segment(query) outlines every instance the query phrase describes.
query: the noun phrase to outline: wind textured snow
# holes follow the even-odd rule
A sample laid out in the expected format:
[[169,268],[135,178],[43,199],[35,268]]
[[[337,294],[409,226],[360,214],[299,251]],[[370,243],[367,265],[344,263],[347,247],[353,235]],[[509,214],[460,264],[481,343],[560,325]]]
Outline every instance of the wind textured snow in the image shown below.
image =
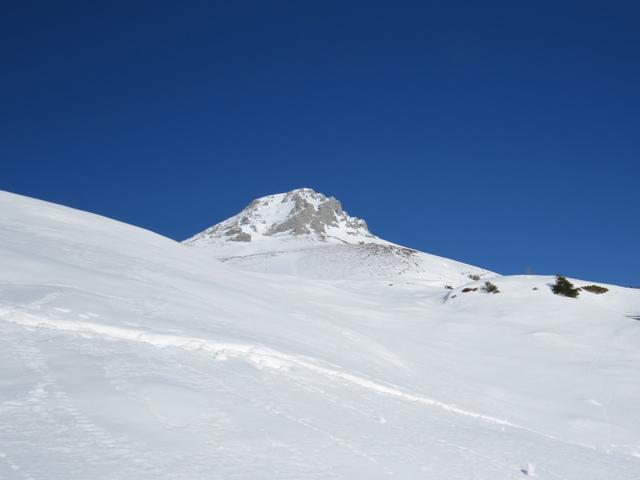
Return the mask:
[[[483,269],[398,246],[370,234],[366,223],[346,214],[337,200],[307,189],[257,199],[245,211],[181,244],[141,229],[91,214],[8,193],[0,193],[0,479],[125,479],[422,478],[453,479],[640,479],[640,385],[637,371],[640,351],[640,291],[612,286],[602,296],[583,291],[576,300],[551,293],[552,276],[499,276]],[[481,292],[487,278],[500,289],[499,295]],[[571,279],[577,287],[594,283]]]

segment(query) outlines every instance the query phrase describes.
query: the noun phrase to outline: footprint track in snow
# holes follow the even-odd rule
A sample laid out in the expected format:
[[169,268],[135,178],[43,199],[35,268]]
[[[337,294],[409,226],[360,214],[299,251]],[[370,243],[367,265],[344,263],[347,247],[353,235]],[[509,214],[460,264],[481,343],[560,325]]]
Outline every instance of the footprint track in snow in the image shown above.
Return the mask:
[[453,414],[459,415],[541,436],[550,440],[595,450],[595,447],[568,441],[512,423],[507,420],[464,409],[420,394],[406,391],[393,385],[380,383],[343,370],[338,367],[316,359],[293,355],[259,345],[221,342],[204,338],[158,333],[137,329],[86,322],[45,317],[22,309],[13,309],[0,315],[0,319],[28,327],[44,327],[78,334],[145,343],[161,348],[173,347],[193,351],[202,351],[212,354],[216,359],[236,358],[250,362],[259,368],[286,370],[293,367],[299,367],[344,383],[355,385],[380,395],[394,397],[407,401],[441,409]]
[[[71,430],[66,438],[57,441],[68,445],[69,452],[77,450],[79,441],[82,445],[90,442],[99,447],[100,456],[93,459],[94,462],[104,462],[116,464],[122,464],[144,468],[149,473],[158,469],[145,459],[133,454],[139,448],[120,435],[116,436],[93,422],[73,403],[62,384],[54,376],[36,342],[25,338],[22,342],[12,345],[12,349],[15,355],[22,360],[23,364],[36,375],[37,381],[35,385],[29,392],[29,396],[22,404],[38,414],[42,421],[55,425],[67,430],[70,425],[75,428],[76,434]],[[22,470],[24,479],[47,478],[39,476],[34,477]]]

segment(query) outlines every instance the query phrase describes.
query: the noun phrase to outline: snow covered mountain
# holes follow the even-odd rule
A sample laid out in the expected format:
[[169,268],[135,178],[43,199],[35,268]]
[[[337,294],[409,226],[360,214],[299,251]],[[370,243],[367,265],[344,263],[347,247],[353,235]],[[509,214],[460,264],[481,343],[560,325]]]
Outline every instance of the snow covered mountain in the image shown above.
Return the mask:
[[308,188],[257,198],[238,214],[186,240],[186,244],[206,250],[212,256],[243,270],[258,272],[287,274],[301,277],[332,280],[364,279],[402,282],[406,284],[458,285],[468,282],[470,277],[478,278],[496,276],[493,272],[397,245],[371,234],[365,221],[348,215],[339,201]]
[[361,243],[386,243],[370,233],[364,220],[349,216],[342,208],[341,202],[332,197],[328,197],[309,188],[301,188],[286,193],[271,195],[254,200],[239,214],[218,224],[191,238],[188,242],[195,245],[216,243],[225,245],[230,242],[254,242],[275,237],[290,239],[295,238],[311,241],[315,240],[328,243],[356,244]]
[[[0,476],[3,480],[138,479],[388,479],[461,479],[630,480],[640,479],[640,321],[640,291],[608,285],[604,295],[583,290],[577,299],[552,294],[550,276],[491,277],[500,293],[483,293],[481,279],[447,289],[435,283],[416,285],[351,277],[348,281],[325,281],[297,276],[242,271],[214,258],[212,251],[181,244],[148,231],[88,213],[0,191]],[[328,247],[348,245],[319,236],[331,230],[303,232]],[[265,236],[271,222],[249,242]],[[353,230],[366,237],[363,223]],[[274,242],[289,230],[271,235]],[[572,279],[578,287],[588,282]]]

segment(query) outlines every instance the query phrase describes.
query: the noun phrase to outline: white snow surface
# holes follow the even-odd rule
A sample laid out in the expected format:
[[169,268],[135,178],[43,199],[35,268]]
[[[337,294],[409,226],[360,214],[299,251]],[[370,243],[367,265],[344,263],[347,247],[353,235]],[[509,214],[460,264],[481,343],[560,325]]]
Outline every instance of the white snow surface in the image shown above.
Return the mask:
[[[431,255],[422,273],[358,274],[304,276],[273,261],[271,273],[247,272],[214,258],[211,248],[195,248],[107,218],[0,191],[0,478],[5,479],[353,479],[594,479],[640,479],[640,290],[611,286],[602,296],[584,291],[575,300],[551,293],[552,276],[492,276],[501,293],[483,293],[484,280],[462,282],[463,272],[454,261],[434,275]],[[451,290],[437,283],[452,278],[458,280]],[[340,242],[313,248],[354,245]],[[572,279],[577,286],[595,283]]]

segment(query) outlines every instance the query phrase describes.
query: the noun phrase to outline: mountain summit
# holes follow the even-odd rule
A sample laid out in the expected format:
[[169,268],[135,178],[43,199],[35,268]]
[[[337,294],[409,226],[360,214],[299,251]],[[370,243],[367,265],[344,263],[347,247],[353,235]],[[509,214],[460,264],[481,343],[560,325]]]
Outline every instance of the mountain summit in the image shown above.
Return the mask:
[[459,285],[469,281],[469,275],[478,278],[496,274],[480,268],[410,249],[379,238],[370,232],[365,221],[347,214],[338,200],[308,188],[300,188],[289,192],[266,196],[254,200],[238,214],[198,234],[183,243],[207,250],[213,257],[242,270],[266,273],[277,273],[324,280],[369,279],[389,283],[390,280],[414,284],[443,285]]
[[265,237],[299,237],[309,240],[319,240],[325,242],[354,244],[361,243],[385,243],[370,233],[364,220],[348,215],[343,209],[340,201],[333,197],[326,196],[309,188],[300,188],[288,192],[262,197],[253,201],[238,214],[200,233],[185,242],[192,244],[201,244],[233,242],[253,242]]

